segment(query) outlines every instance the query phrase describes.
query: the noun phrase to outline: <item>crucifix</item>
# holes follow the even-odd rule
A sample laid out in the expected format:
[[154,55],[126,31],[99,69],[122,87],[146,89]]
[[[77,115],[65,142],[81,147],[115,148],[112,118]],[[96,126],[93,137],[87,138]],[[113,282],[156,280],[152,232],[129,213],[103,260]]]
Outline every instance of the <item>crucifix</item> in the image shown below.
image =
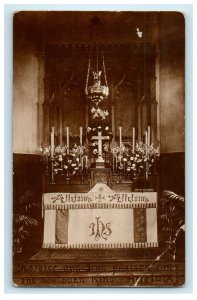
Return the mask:
[[109,136],[102,136],[102,131],[99,131],[98,134],[98,136],[92,136],[92,140],[98,140],[98,157],[96,161],[96,168],[103,168],[104,166],[104,160],[102,156],[102,140],[109,140]]

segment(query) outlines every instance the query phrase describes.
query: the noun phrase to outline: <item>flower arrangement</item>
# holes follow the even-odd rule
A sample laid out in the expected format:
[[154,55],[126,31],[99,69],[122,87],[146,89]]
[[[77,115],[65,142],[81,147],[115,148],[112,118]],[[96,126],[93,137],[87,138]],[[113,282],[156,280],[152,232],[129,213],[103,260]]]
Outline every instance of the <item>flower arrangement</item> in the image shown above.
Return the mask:
[[143,177],[145,173],[150,174],[153,172],[153,168],[155,165],[158,159],[159,155],[159,148],[154,148],[153,144],[149,146],[140,141],[141,142],[137,142],[135,147],[135,151],[132,151],[132,148],[130,143],[125,144],[120,147],[113,148],[112,151],[113,156],[115,159],[115,168],[118,169],[122,170],[131,174],[132,178],[138,178]]
[[44,148],[40,146],[40,147],[37,148],[37,151],[42,153],[43,156],[50,156],[51,154],[51,146],[45,147]]
[[104,120],[108,117],[109,113],[108,110],[102,110],[101,108],[97,107],[98,108],[93,107],[91,108],[92,118],[94,119],[98,118],[102,120]]
[[83,159],[85,155],[87,149],[83,146],[77,146],[76,144],[72,147],[74,148],[68,149],[65,145],[64,147],[58,146],[57,145],[54,149],[54,154],[52,158],[51,155],[51,150],[50,146],[43,149],[40,147],[37,149],[42,153],[46,166],[49,162],[53,161],[54,173],[55,175],[59,174],[63,174],[65,173],[70,175],[74,175],[78,173],[84,166],[84,162]]

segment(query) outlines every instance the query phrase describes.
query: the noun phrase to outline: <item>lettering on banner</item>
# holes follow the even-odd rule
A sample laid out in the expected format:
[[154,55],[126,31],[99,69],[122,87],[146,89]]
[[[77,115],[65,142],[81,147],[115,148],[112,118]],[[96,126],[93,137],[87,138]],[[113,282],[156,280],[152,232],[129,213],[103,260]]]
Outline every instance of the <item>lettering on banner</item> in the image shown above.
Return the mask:
[[92,222],[89,226],[89,227],[91,230],[91,234],[88,236],[94,236],[94,237],[97,242],[100,238],[104,238],[102,239],[107,240],[108,236],[110,236],[112,233],[111,227],[111,223],[107,223],[105,224],[99,219],[102,217],[95,217],[96,221],[97,222]]
[[91,194],[91,193],[63,193],[59,194],[45,194],[44,197],[44,203],[47,204],[64,204],[75,203],[79,204],[92,203],[131,203],[138,204],[151,202],[156,203],[155,194],[153,196],[150,192],[150,195],[145,195],[141,193],[100,193],[95,195],[95,193]]
[[122,202],[126,203],[128,202],[133,203],[131,202],[137,203],[135,202],[144,203],[150,202],[149,201],[148,197],[147,197],[143,195],[138,195],[127,193],[120,194],[116,193],[117,194],[111,194],[107,195],[107,196],[109,200],[109,202],[113,202],[114,201],[118,203]]
[[58,196],[51,197],[51,200],[53,200],[52,203],[55,203],[57,201],[61,201],[59,202],[64,203],[64,196],[61,194],[56,195]]

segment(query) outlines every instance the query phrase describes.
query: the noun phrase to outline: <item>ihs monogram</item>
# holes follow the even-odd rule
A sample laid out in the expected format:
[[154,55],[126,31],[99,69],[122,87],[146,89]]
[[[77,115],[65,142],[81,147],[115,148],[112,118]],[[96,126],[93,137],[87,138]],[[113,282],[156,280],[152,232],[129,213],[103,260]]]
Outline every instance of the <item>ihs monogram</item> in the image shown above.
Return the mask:
[[97,242],[100,238],[104,238],[102,239],[107,240],[108,236],[110,236],[112,232],[111,228],[111,223],[106,223],[105,225],[102,221],[98,220],[102,217],[95,217],[96,221],[95,224],[93,221],[89,226],[89,227],[91,230],[91,234],[88,236],[94,236],[94,237]]

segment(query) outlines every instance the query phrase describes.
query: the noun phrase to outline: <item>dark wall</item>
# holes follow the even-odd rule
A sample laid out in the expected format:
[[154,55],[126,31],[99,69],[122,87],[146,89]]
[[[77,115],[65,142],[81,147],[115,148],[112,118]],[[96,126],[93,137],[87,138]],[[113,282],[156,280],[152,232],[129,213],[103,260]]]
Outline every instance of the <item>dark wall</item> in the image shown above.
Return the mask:
[[170,190],[180,195],[184,196],[185,192],[185,154],[182,152],[176,152],[174,153],[165,153],[161,154],[160,161],[160,190]]
[[23,154],[14,154],[13,159],[13,178],[14,194],[14,198],[17,202],[17,199],[28,190],[38,196],[41,194],[42,189],[42,185],[41,168],[40,157],[39,155]]

